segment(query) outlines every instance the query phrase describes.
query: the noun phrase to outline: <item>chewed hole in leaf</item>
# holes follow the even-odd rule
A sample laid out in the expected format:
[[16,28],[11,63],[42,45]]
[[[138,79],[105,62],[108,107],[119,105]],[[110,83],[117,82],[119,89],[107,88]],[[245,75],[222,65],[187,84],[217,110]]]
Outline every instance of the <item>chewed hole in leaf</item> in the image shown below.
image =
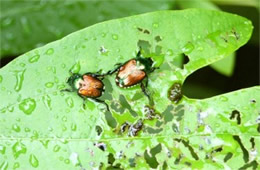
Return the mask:
[[236,142],[237,141],[243,153],[243,158],[246,164],[249,160],[249,154],[247,150],[244,146],[239,136],[235,135],[234,134],[233,138]]
[[233,154],[234,153],[228,152],[224,158],[224,162],[226,162],[232,158]]
[[101,127],[97,125],[96,128],[95,128],[98,135],[99,137],[101,135],[102,131],[103,131]]
[[146,161],[149,165],[151,168],[157,168],[159,164],[155,156],[156,156],[156,154],[160,153],[162,149],[162,148],[161,144],[158,144],[158,145],[151,149],[149,153],[148,150],[145,150],[144,155],[144,157]]
[[106,111],[105,113],[105,117],[108,125],[113,128],[115,128],[117,125],[117,123],[115,119],[112,115],[110,111]]
[[189,145],[189,141],[186,141],[182,139],[179,139],[175,138],[177,139],[173,139],[178,142],[182,142],[184,146],[188,148],[192,156],[195,160],[199,160],[199,158],[197,154],[194,150],[192,146]]
[[230,118],[231,120],[236,118],[237,122],[238,126],[239,124],[240,126],[241,122],[240,112],[236,110],[232,111]]

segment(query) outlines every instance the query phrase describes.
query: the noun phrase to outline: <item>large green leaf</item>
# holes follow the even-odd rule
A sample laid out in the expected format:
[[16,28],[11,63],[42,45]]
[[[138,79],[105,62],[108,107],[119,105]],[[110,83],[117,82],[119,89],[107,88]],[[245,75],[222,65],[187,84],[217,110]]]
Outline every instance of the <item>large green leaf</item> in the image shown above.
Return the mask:
[[[114,20],[98,24],[74,33],[60,40],[29,52],[19,57],[0,70],[1,117],[0,122],[0,167],[4,169],[11,168],[29,169],[33,167],[41,169],[72,169],[76,167],[89,169],[99,167],[112,169],[116,167],[142,169],[155,168],[162,169],[185,168],[190,167],[200,169],[223,169],[229,167],[233,169],[249,166],[258,166],[259,160],[259,114],[259,86],[203,100],[189,99],[185,97],[177,104],[172,103],[167,97],[168,91],[174,82],[183,83],[186,77],[196,70],[223,58],[233,52],[249,40],[252,30],[251,22],[244,18],[239,16],[216,11],[196,10],[184,10],[182,11],[163,11]],[[121,89],[115,85],[115,75],[107,77],[104,81],[106,88],[106,92],[102,97],[109,105],[111,112],[105,111],[104,106],[87,100],[86,109],[82,108],[82,99],[74,93],[64,93],[59,90],[67,87],[65,81],[69,74],[70,69],[78,73],[91,72],[96,72],[102,69],[104,73],[113,68],[115,64],[124,62],[135,56],[139,45],[145,46],[154,59],[163,59],[163,64],[154,72],[149,75],[149,84],[148,88],[155,103],[155,109],[159,116],[149,121],[144,108],[149,102],[138,86],[128,89]],[[127,133],[119,134],[119,128],[125,122],[133,124],[144,119],[144,126],[137,136],[131,137]],[[175,65],[175,59],[184,54],[189,56],[189,61],[182,70]],[[105,152],[98,148],[101,143],[106,145]]]
[[174,1],[169,1],[163,0],[159,2],[157,1],[138,0],[134,1],[124,1],[126,2],[112,0],[106,1],[101,0],[95,1],[73,1],[69,0],[49,1],[36,0],[32,1],[24,0],[9,0],[11,1],[1,0],[0,8],[1,12],[0,20],[1,24],[1,35],[0,58],[15,55],[21,54],[43,44],[59,39],[72,32],[102,21],[110,19],[123,17],[131,15],[160,10],[170,9]]

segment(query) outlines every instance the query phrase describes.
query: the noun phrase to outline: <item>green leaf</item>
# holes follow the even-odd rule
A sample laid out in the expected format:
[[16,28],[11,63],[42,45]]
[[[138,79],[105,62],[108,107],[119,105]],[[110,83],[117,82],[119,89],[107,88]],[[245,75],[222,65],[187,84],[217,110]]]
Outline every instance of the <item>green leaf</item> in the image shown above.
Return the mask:
[[[128,169],[166,169],[183,169],[187,168],[198,169],[236,169],[249,166],[254,167],[259,165],[259,158],[258,153],[260,148],[259,133],[259,87],[253,87],[203,100],[190,99],[184,96],[176,105],[168,99],[168,91],[175,82],[183,84],[184,80],[192,73],[198,69],[223,58],[237,49],[249,40],[252,30],[252,26],[250,21],[242,17],[222,12],[192,9],[180,11],[162,11],[104,22],[84,29],[74,33],[60,40],[29,52],[19,57],[0,70],[1,117],[0,122],[0,168],[5,169],[10,168],[31,169],[32,167],[42,169],[90,169],[94,168],[109,169],[123,168]],[[155,103],[154,107],[156,115],[151,121],[147,116],[147,106],[149,102],[142,92],[139,85],[128,89],[120,89],[115,82],[115,75],[108,76],[103,80],[107,90],[101,98],[109,105],[111,112],[106,111],[104,106],[90,100],[86,101],[86,109],[83,108],[82,99],[75,93],[68,93],[59,91],[69,86],[65,82],[70,75],[69,70],[73,69],[82,74],[86,72],[97,72],[102,69],[104,73],[114,68],[116,63],[122,63],[134,57],[139,49],[138,45],[142,45],[143,49],[152,54],[159,54],[164,57],[164,61],[160,67],[150,74],[148,88]],[[120,126],[126,122],[132,125],[143,122],[143,127],[137,136],[129,136],[129,129],[120,135]],[[189,57],[189,61],[182,69],[175,65],[174,59],[184,53]],[[234,31],[240,38],[234,37]],[[150,55],[156,58],[158,55]]]
[[21,0],[19,2],[15,1],[1,1],[1,7],[0,5],[1,13],[0,19],[1,25],[1,37],[0,58],[21,54],[34,48],[44,45],[44,44],[61,38],[70,33],[99,22],[115,18],[125,17],[131,15],[160,10],[171,9],[173,2],[165,0],[159,2],[142,0],[125,2],[108,0],[110,1],[73,1],[69,0],[51,1],[45,1],[37,0],[33,1]]

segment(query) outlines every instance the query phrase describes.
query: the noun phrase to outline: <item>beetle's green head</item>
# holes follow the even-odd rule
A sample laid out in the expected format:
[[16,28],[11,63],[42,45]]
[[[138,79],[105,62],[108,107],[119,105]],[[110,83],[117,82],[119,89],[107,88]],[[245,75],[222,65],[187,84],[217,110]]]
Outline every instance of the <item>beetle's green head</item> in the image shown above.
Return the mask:
[[149,57],[144,57],[142,54],[142,50],[141,50],[137,53],[136,60],[140,62],[140,64],[141,64],[146,68],[144,69],[146,73],[152,72],[154,63],[152,59],[150,57],[148,58]]
[[79,89],[79,81],[82,80],[82,75],[81,75],[77,73],[74,73],[68,78],[67,83],[73,88],[71,89],[75,90]]

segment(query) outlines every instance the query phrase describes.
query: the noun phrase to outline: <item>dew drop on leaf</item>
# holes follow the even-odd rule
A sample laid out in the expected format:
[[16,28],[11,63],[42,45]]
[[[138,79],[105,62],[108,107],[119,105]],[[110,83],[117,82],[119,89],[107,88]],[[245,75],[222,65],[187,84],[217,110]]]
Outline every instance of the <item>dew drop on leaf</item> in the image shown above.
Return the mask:
[[190,42],[189,42],[182,48],[182,52],[188,54],[192,52],[194,48],[194,45]]
[[17,162],[15,162],[13,166],[13,169],[16,169],[20,167],[20,164]]
[[24,132],[30,132],[31,130],[30,129],[26,127],[24,130],[26,131]]
[[79,62],[78,62],[72,66],[70,70],[70,72],[74,73],[78,73],[79,72],[81,67]]
[[220,99],[220,101],[224,102],[228,101],[228,98],[224,96],[221,96]]
[[1,154],[5,154],[6,148],[5,146],[1,145],[0,146],[0,152]]
[[21,63],[19,64],[21,67],[25,67],[27,65],[25,63]]
[[33,63],[38,61],[40,57],[41,56],[37,54],[37,55],[32,56],[29,60],[30,63]]
[[25,114],[29,115],[35,110],[36,104],[35,100],[30,98],[26,98],[28,99],[24,99],[19,105],[19,109],[25,113]]
[[114,40],[118,40],[118,35],[114,34],[113,33],[112,37]]
[[65,164],[69,164],[70,162],[70,160],[68,159],[66,159],[64,160]]
[[6,161],[5,161],[0,165],[0,169],[3,170],[7,170],[8,166],[8,162]]
[[1,22],[1,26],[5,27],[11,25],[13,22],[14,21],[13,18],[7,18],[3,19],[3,21]]
[[158,28],[159,26],[159,24],[157,23],[153,23],[153,25],[151,25],[155,28]]
[[14,157],[16,160],[18,158],[20,154],[25,154],[27,150],[27,149],[24,144],[21,143],[21,142],[17,142],[13,145],[12,149]]
[[54,152],[58,152],[59,151],[61,147],[59,145],[55,145],[53,149]]
[[49,48],[45,53],[45,54],[50,55],[52,55],[54,53],[54,49],[53,48]]
[[19,91],[21,90],[24,78],[24,74],[25,70],[21,71],[17,71],[15,74],[16,78],[16,83],[14,89],[14,90],[18,92]]
[[71,125],[71,129],[72,131],[76,131],[77,127],[78,126],[74,123],[72,124]]
[[15,123],[12,127],[12,129],[16,132],[20,132],[21,131],[20,127],[16,124]]
[[2,83],[3,79],[2,75],[0,75],[0,83]]
[[63,122],[66,122],[67,121],[67,117],[65,116],[63,116],[62,119]]
[[51,99],[49,95],[45,95],[47,96],[43,96],[42,99],[44,104],[47,108],[48,110],[52,110],[51,105]]
[[32,167],[33,166],[35,168],[37,168],[39,166],[39,162],[35,155],[31,154],[29,160],[29,161]]
[[68,97],[65,99],[67,104],[71,109],[74,105],[74,103],[72,98],[70,97]]
[[47,82],[45,85],[45,87],[50,88],[51,88],[55,85],[54,84],[53,82]]

